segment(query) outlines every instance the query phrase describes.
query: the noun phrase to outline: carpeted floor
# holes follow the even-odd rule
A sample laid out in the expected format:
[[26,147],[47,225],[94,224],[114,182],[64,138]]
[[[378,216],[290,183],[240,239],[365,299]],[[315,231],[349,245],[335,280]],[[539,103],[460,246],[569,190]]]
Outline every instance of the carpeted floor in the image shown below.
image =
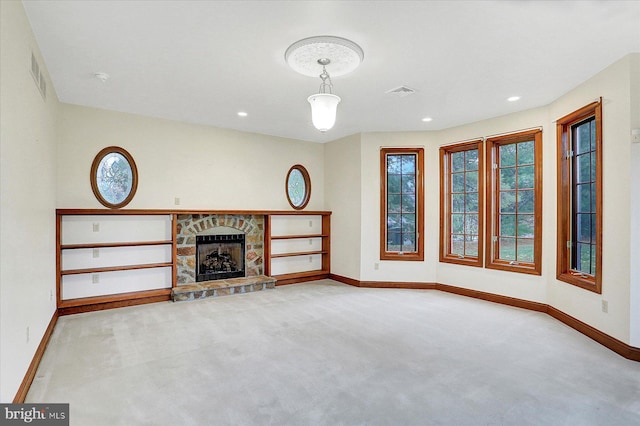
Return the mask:
[[636,425],[640,424],[640,364],[625,359],[547,315],[435,291],[356,288],[326,280],[263,291],[191,302],[163,303],[60,317],[27,398],[27,402],[70,402],[71,426],[117,425]]

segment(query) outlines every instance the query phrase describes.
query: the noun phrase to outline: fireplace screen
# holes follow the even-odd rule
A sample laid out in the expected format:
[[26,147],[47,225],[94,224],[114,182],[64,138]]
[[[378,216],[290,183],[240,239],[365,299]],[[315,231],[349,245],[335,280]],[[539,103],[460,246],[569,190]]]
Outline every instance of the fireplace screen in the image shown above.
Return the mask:
[[208,235],[196,236],[196,262],[197,266],[196,277],[196,282],[238,277],[245,277],[244,263],[245,253],[245,234],[231,234],[229,235]]

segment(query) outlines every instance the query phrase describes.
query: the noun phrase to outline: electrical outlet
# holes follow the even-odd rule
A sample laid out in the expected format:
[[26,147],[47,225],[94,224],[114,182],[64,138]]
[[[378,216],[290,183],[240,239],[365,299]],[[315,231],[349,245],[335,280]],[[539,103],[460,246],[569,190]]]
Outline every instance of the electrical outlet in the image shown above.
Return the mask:
[[309,256],[308,261],[309,259],[309,263],[312,263],[313,259],[312,260],[312,256]]
[[309,245],[312,245],[313,242],[312,239],[309,239]]
[[379,270],[379,264],[380,263],[376,262],[374,264],[374,270]]
[[94,248],[93,251],[93,258],[99,258],[99,250],[98,248]]
[[180,205],[180,199],[179,197],[175,197],[174,202],[175,205]]
[[608,313],[608,301],[606,300],[602,300],[602,312],[604,313]]
[[99,275],[97,274],[93,274],[92,277],[92,282],[95,284],[99,283]]
[[99,232],[100,230],[100,224],[98,223],[93,223],[93,232]]
[[312,227],[313,225],[313,221],[311,220],[309,220],[309,227]]

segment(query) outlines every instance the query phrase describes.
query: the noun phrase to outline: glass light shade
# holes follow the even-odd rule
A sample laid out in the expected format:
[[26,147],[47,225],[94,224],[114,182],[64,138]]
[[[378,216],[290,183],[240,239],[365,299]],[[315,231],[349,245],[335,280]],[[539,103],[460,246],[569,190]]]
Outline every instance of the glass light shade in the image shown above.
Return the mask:
[[310,103],[312,112],[312,121],[315,127],[321,132],[325,132],[334,126],[336,118],[337,106],[341,99],[339,96],[331,94],[320,93],[312,95],[308,98],[308,102]]

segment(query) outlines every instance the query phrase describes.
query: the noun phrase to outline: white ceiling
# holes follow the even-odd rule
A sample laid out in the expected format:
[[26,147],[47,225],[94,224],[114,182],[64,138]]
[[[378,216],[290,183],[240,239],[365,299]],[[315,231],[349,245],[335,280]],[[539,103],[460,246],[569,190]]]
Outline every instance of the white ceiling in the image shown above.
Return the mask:
[[[205,1],[94,1],[23,0],[24,4],[58,96],[62,102],[323,143],[358,132],[425,130],[441,129],[548,104],[628,53],[640,51],[640,1]],[[363,47],[365,58],[360,67],[351,74],[333,78],[334,92],[342,98],[335,127],[323,135],[312,126],[307,96],[318,91],[320,79],[299,75],[288,67],[283,56],[288,46],[297,40],[316,35],[332,35],[350,39]],[[418,92],[405,97],[384,93],[404,84]],[[93,77],[96,71],[111,75],[105,84]],[[522,100],[508,103],[506,98],[517,94]],[[240,118],[237,111],[247,111],[248,117]],[[426,123],[420,120],[428,115],[433,121]]]

